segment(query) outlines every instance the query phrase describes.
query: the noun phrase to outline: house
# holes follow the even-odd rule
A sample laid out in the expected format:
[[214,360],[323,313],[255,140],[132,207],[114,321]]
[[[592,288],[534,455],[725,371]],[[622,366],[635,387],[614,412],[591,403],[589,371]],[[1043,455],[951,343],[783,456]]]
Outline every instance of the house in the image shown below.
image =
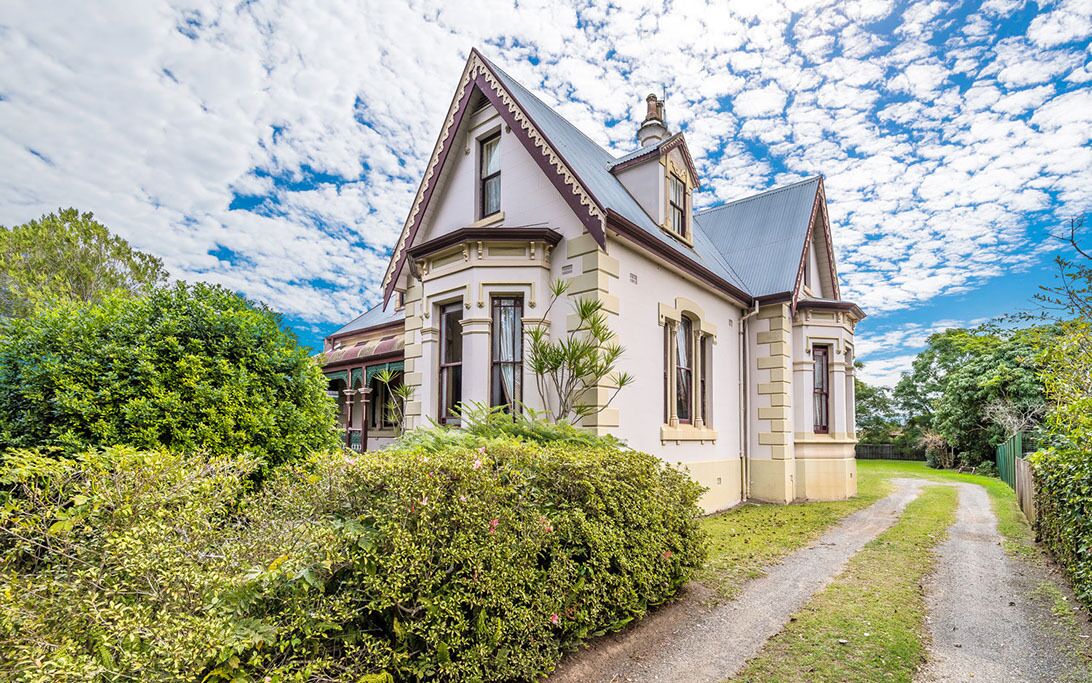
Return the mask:
[[[693,194],[702,183],[682,133],[670,133],[663,102],[649,94],[636,150],[620,158],[610,154],[475,50],[471,52],[382,284],[384,301],[327,338],[324,367],[338,396],[349,441],[357,448],[378,448],[394,436],[394,426],[384,419],[385,388],[373,379],[378,368],[396,369],[414,392],[404,409],[408,428],[429,422],[456,423],[459,402],[542,406],[523,354],[523,332],[534,324],[562,336],[572,322],[570,300],[583,297],[601,301],[610,326],[626,349],[618,368],[636,377],[606,408],[582,420],[586,429],[611,434],[683,468],[708,489],[701,504],[712,512],[751,498],[779,502],[844,499],[856,494],[854,402],[854,327],[864,316],[859,307],[840,298],[822,177],[813,177],[701,211],[693,210]],[[551,281],[569,280],[566,298],[545,315]],[[613,392],[607,385],[587,394],[588,403],[603,406]]]

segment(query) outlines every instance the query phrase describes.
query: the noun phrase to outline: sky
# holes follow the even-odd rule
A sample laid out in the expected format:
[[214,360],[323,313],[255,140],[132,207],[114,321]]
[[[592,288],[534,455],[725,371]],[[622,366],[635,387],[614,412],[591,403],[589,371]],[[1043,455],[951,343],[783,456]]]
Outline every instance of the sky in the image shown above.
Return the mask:
[[806,0],[725,2],[435,2],[254,0],[229,2],[6,0],[0,6],[0,225],[17,225],[63,206],[89,211],[136,247],[161,257],[174,277],[219,283],[279,310],[304,343],[319,347],[322,337],[379,300],[379,284],[471,46],[482,52],[618,157],[636,147],[635,134],[648,92],[665,93],[669,128],[684,131],[703,183],[694,203],[701,209],[808,176],[824,174],[843,298],[855,301],[870,315],[856,330],[864,380],[891,385],[935,331],[1030,308],[1039,284],[1051,282],[1062,226],[1092,206],[1092,1],[915,2]]

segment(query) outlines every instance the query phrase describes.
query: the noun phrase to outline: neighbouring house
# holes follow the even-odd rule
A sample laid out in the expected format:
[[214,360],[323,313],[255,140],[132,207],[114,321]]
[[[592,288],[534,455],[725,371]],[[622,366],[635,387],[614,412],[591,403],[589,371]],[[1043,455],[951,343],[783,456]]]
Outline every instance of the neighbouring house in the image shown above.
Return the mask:
[[[636,377],[606,409],[582,420],[586,429],[618,436],[631,446],[683,467],[708,489],[702,503],[711,512],[750,498],[771,501],[843,499],[855,495],[854,327],[864,316],[859,307],[840,298],[822,177],[813,177],[701,211],[693,210],[693,194],[702,183],[682,133],[670,133],[663,102],[649,94],[646,115],[637,132],[638,149],[620,158],[613,156],[475,50],[469,57],[383,281],[383,303],[336,331],[325,342],[324,368],[337,395],[349,444],[356,449],[379,448],[396,434],[387,417],[385,389],[374,377],[380,369],[397,370],[414,395],[404,408],[407,428],[429,422],[456,423],[459,402],[541,407],[534,378],[524,363],[524,331],[534,324],[562,336],[574,320],[568,300],[587,296],[601,301],[609,323],[626,350],[618,368]],[[569,279],[567,297],[544,318],[551,280]],[[585,398],[592,403],[606,403],[612,388],[603,386]]]

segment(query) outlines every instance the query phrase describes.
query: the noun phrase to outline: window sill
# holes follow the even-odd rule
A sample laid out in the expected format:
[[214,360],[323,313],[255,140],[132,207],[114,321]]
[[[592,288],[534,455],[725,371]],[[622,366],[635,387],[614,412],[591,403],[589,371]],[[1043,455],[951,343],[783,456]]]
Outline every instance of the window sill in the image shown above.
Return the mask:
[[692,425],[685,424],[681,424],[676,427],[665,425],[661,425],[661,441],[715,441],[718,436],[717,431],[709,427],[705,427],[699,428]]
[[689,247],[693,248],[693,243],[691,239],[676,232],[666,225],[661,225],[660,228],[667,234],[673,238]]
[[503,211],[499,211],[483,218],[467,227],[473,228],[484,227],[504,222],[505,215]]

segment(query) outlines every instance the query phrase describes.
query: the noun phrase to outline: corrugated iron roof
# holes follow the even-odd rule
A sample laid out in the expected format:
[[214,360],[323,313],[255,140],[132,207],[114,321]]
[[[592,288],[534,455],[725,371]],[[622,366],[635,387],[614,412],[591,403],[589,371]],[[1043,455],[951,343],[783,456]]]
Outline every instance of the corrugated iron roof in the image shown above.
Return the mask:
[[793,291],[821,177],[811,178],[722,205],[696,214],[694,222],[748,286],[747,290],[756,297]]
[[[748,291],[741,279],[718,253],[710,242],[695,234],[694,247],[690,247],[669,235],[660,228],[623,185],[609,170],[620,161],[552,109],[505,72],[489,62],[504,87],[550,141],[604,209],[611,209],[674,251],[684,254],[743,291]],[[657,145],[665,144],[676,136],[672,136]]]
[[393,298],[385,308],[381,303],[375,306],[334,332],[329,336],[336,336],[351,332],[363,330],[399,321],[405,318],[404,309],[397,310]]

